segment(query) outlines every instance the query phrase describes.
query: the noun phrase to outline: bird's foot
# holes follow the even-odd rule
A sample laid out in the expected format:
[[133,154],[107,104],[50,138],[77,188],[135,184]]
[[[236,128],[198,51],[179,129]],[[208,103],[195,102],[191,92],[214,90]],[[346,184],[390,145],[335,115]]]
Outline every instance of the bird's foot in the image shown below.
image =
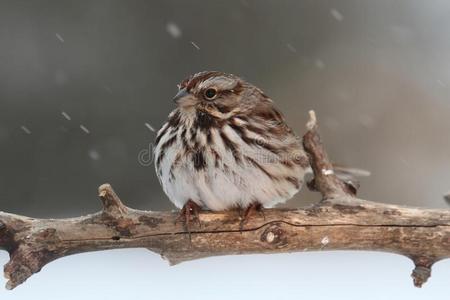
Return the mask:
[[201,225],[199,217],[199,212],[201,211],[201,207],[198,204],[191,200],[188,200],[183,207],[180,212],[179,216],[178,216],[175,221],[175,225],[177,222],[182,222],[186,231],[189,233],[189,237],[191,237],[190,226],[191,222],[196,222],[199,227],[201,227]]
[[249,222],[250,217],[256,213],[257,213],[265,219],[264,208],[262,204],[258,202],[253,202],[246,208],[243,214],[243,216],[241,216],[240,228],[241,232],[244,228],[244,225]]

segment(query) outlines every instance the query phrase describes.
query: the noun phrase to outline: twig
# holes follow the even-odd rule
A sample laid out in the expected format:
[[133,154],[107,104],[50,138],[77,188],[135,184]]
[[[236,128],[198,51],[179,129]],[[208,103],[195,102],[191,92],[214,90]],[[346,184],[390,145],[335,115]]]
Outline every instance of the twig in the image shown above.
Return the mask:
[[314,180],[308,184],[310,187],[321,192],[324,201],[326,200],[330,201],[334,198],[345,196],[354,196],[356,193],[356,188],[341,181],[335,174],[332,165],[324,148],[319,134],[318,133],[318,128],[317,119],[314,111],[309,111],[310,118],[306,125],[307,131],[303,138],[304,147],[310,158],[310,163],[314,173]]

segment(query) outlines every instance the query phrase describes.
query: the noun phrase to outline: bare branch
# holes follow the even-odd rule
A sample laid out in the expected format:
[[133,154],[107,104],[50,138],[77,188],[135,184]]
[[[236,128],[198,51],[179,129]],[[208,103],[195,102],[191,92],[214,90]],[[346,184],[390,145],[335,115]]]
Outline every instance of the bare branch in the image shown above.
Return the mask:
[[0,212],[0,248],[9,252],[10,258],[4,269],[8,289],[14,288],[39,271],[48,263],[60,257],[84,252],[120,248],[146,248],[159,254],[173,264],[210,256],[261,253],[281,253],[301,251],[340,250],[369,250],[396,253],[409,257],[415,265],[412,275],[416,286],[420,287],[430,276],[433,263],[450,257],[450,211],[410,208],[376,203],[355,198],[345,185],[331,171],[332,167],[318,135],[316,114],[312,113],[304,139],[305,148],[309,155],[315,175],[314,185],[322,194],[325,200],[313,207],[302,209],[268,209],[263,216],[256,216],[247,222],[244,229],[240,230],[241,220],[238,211],[202,212],[200,216],[201,226],[193,224],[189,235],[182,224],[175,224],[177,213],[143,211],[127,208],[108,184],[99,187],[99,195],[104,209],[97,213],[76,218],[58,219],[37,219]]
[[125,215],[127,212],[127,208],[121,201],[112,188],[110,184],[104,184],[99,187],[99,196],[102,202],[103,206],[103,212],[111,216],[119,217]]
[[318,133],[318,128],[317,119],[314,111],[310,111],[309,114],[310,118],[306,125],[307,131],[303,138],[304,147],[310,158],[310,163],[314,173],[314,180],[308,184],[311,189],[321,191],[324,200],[332,201],[332,199],[341,196],[352,196],[356,195],[356,186],[347,184],[341,181],[335,174],[332,165],[324,148],[319,134]]

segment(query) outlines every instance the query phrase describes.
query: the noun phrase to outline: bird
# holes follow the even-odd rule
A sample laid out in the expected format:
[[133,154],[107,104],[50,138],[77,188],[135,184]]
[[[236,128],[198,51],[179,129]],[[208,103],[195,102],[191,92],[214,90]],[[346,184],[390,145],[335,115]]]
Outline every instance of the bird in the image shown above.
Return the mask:
[[244,223],[255,212],[285,202],[294,196],[302,187],[307,170],[310,169],[309,159],[302,146],[302,141],[287,124],[282,114],[271,99],[261,89],[237,76],[217,71],[204,71],[189,76],[178,85],[178,92],[173,99],[177,107],[170,113],[167,120],[157,133],[154,145],[154,158],[156,174],[165,193],[173,204],[180,209],[180,218],[187,224],[198,217],[200,210],[222,211],[237,208],[244,212],[243,217]]

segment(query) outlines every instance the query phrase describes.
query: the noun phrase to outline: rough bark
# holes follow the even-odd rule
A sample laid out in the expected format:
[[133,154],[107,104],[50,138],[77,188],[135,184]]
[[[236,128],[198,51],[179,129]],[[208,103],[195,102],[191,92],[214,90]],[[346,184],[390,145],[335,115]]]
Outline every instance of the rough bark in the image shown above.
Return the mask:
[[268,209],[263,216],[254,216],[240,230],[241,220],[238,211],[204,212],[200,214],[200,225],[193,223],[188,234],[182,224],[174,224],[178,213],[141,211],[126,207],[107,183],[99,187],[99,195],[104,207],[101,212],[76,218],[60,219],[37,219],[0,212],[0,248],[9,251],[10,259],[3,270],[8,280],[6,287],[12,290],[48,263],[60,257],[83,252],[121,248],[143,247],[158,253],[172,264],[210,256],[261,253],[277,253],[303,251],[336,250],[370,250],[397,253],[411,258],[415,265],[412,275],[415,285],[419,287],[430,277],[432,263],[450,257],[450,211],[412,208],[381,204],[354,198],[355,189],[340,181],[334,174],[319,137],[315,116],[312,111],[304,139],[304,146],[309,155],[315,176],[311,185],[322,193],[324,199],[315,206],[301,209]]

